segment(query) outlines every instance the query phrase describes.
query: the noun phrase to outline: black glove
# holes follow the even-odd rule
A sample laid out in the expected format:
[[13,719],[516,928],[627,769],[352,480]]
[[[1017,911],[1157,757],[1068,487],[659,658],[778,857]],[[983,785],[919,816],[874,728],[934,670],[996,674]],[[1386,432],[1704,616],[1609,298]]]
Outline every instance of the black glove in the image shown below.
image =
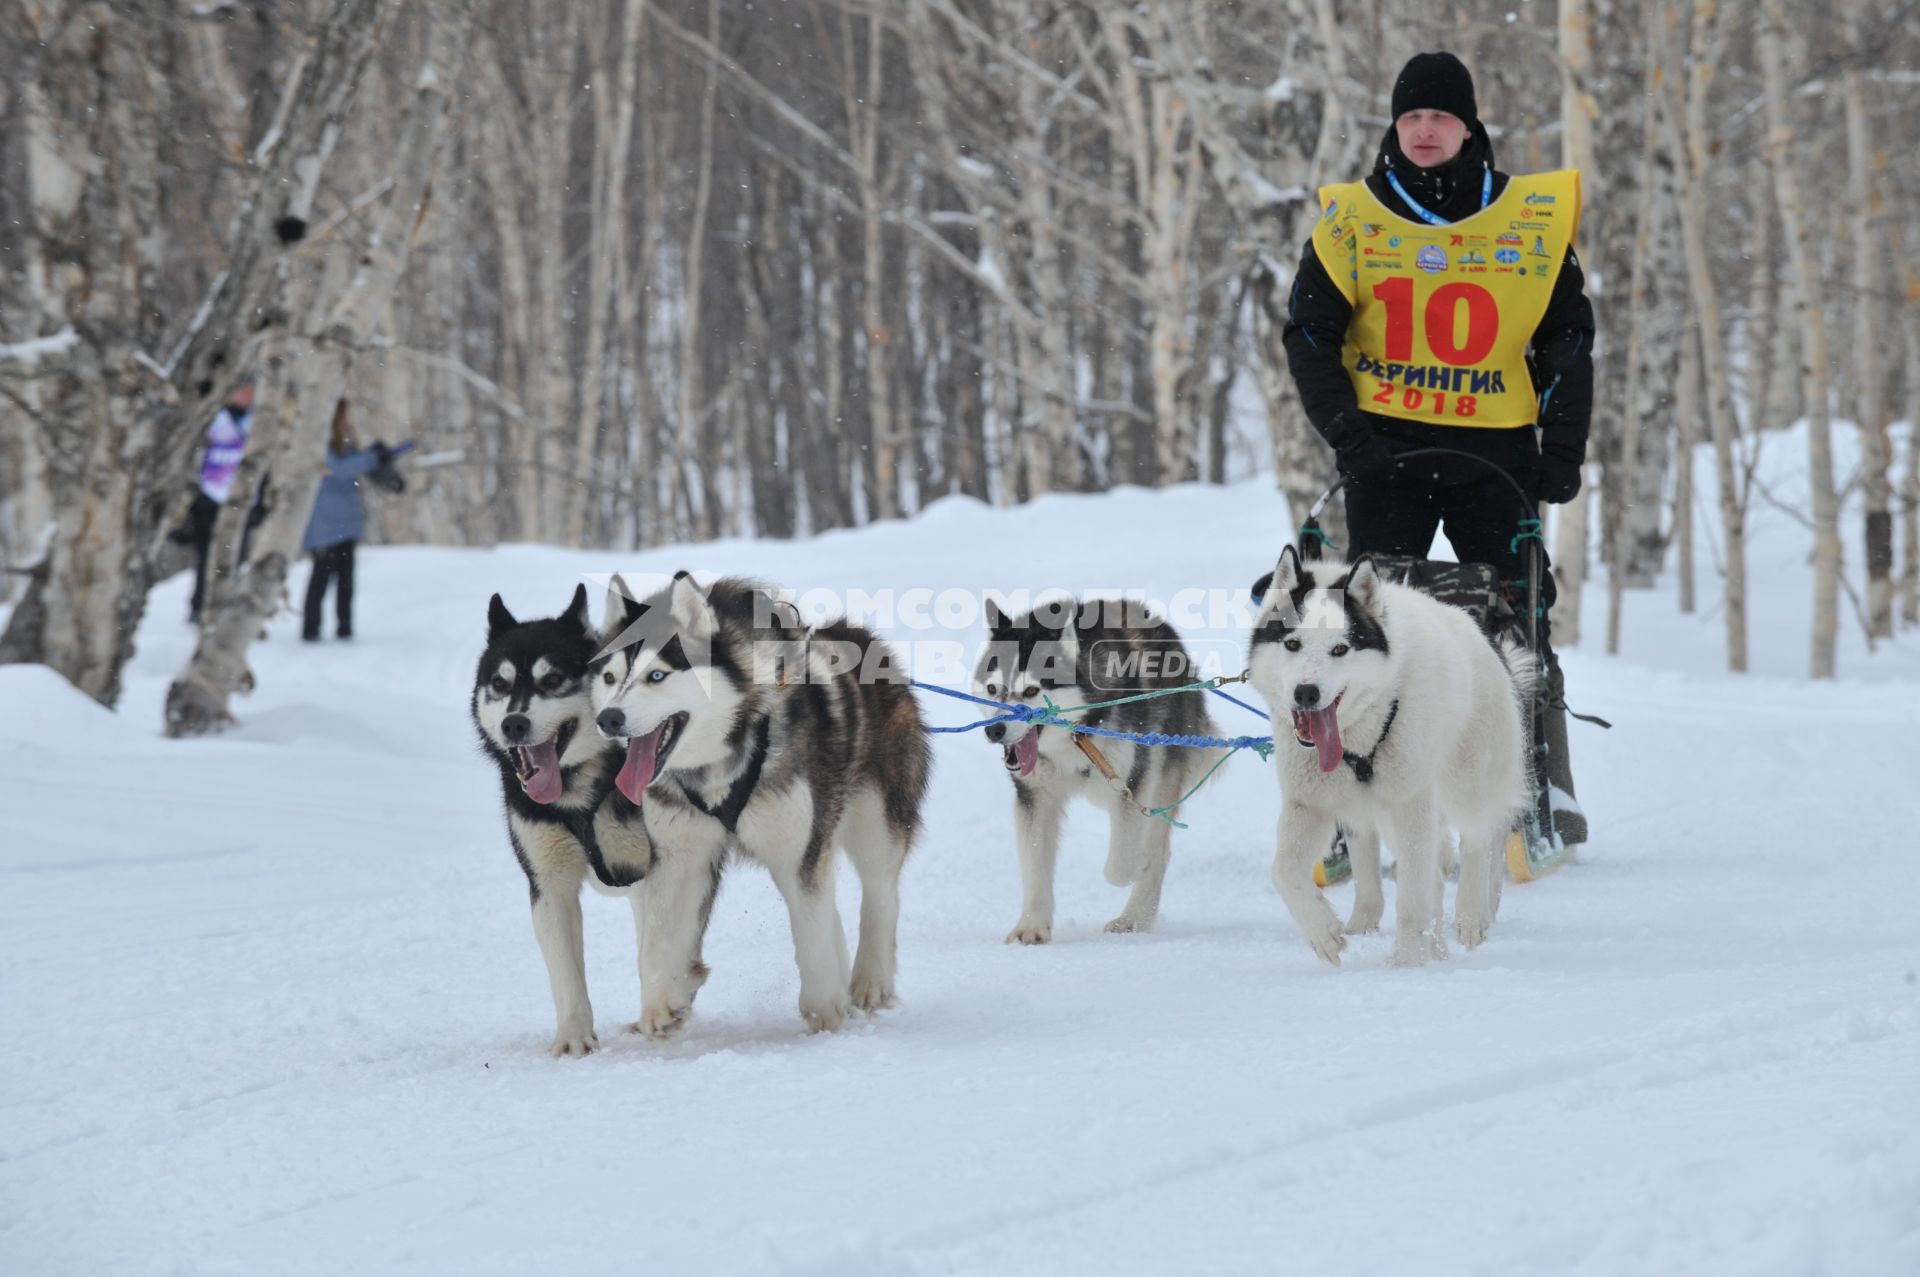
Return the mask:
[[1348,483],[1355,486],[1366,486],[1383,483],[1391,478],[1398,464],[1395,455],[1386,442],[1363,427],[1336,453],[1336,461],[1339,472]]
[[1533,496],[1535,500],[1555,504],[1564,504],[1572,501],[1580,492],[1582,484],[1582,464],[1547,454],[1539,458],[1533,481]]
[[379,463],[383,466],[390,464],[393,459],[393,452],[383,441],[375,441],[372,445],[372,449]]

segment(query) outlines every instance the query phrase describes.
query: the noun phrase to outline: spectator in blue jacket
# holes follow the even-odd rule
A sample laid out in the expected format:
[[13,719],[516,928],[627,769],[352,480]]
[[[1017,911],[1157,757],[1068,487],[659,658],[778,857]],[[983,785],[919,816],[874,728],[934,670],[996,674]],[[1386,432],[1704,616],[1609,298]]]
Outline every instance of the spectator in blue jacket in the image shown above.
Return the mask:
[[359,481],[390,460],[393,454],[383,443],[376,442],[370,449],[358,449],[353,434],[345,397],[336,404],[327,456],[328,475],[321,482],[302,545],[314,558],[305,599],[303,640],[316,642],[320,636],[322,603],[330,581],[335,584],[337,638],[352,638],[352,605],[355,545],[364,532],[364,515]]

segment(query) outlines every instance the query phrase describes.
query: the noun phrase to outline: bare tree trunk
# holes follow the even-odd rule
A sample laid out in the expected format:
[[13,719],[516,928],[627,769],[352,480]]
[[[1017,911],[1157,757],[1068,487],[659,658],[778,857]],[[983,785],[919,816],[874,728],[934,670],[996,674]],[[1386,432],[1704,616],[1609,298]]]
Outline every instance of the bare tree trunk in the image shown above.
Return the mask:
[[1681,347],[1679,379],[1676,395],[1677,438],[1676,487],[1672,535],[1677,544],[1678,605],[1682,614],[1691,615],[1696,611],[1696,580],[1694,534],[1694,459],[1700,438],[1702,362],[1699,336],[1691,327],[1683,327],[1680,336]]
[[1903,527],[1903,561],[1899,589],[1901,621],[1908,627],[1920,625],[1920,270],[1905,251],[1905,238],[1896,219],[1889,219],[1888,234],[1905,301],[1902,313],[1905,358],[1904,381],[1907,448],[1906,468],[1899,500]]
[[1155,481],[1162,484],[1184,482],[1196,478],[1197,426],[1191,390],[1195,378],[1190,259],[1192,233],[1199,202],[1191,188],[1192,145],[1185,102],[1166,77],[1140,75],[1137,43],[1152,48],[1138,21],[1147,11],[1114,10],[1105,15],[1104,30],[1132,176],[1134,201],[1143,211],[1143,267],[1155,437]]
[[230,698],[253,689],[246,652],[284,596],[290,565],[299,552],[321,474],[321,450],[335,402],[349,378],[357,350],[372,338],[404,271],[416,232],[429,209],[432,178],[446,134],[448,95],[463,79],[470,0],[431,0],[428,49],[397,153],[393,187],[380,225],[357,257],[354,270],[316,333],[293,333],[277,374],[269,379],[269,401],[276,409],[255,430],[234,490],[251,493],[256,473],[274,472],[279,496],[254,537],[249,560],[240,574],[211,576],[196,650],[167,693],[164,728],[170,737],[204,734],[231,723]]
[[808,301],[809,330],[813,333],[811,372],[821,391],[821,403],[809,443],[803,450],[811,477],[807,489],[809,528],[813,533],[854,525],[850,467],[840,426],[846,415],[845,368],[841,354],[845,344],[837,284],[842,275],[837,227],[830,217],[816,223],[813,239],[817,254]]
[[[672,470],[675,487],[675,508],[683,511],[688,532],[703,539],[715,534],[719,512],[706,508],[703,491],[694,483],[696,469],[702,464],[700,441],[703,400],[703,369],[700,356],[708,208],[712,191],[714,107],[719,71],[711,66],[704,69],[694,191],[682,277],[676,434],[677,440]],[[708,41],[717,38],[718,0],[708,0]]]
[[[1775,405],[1782,379],[1775,373],[1780,311],[1784,306],[1774,236],[1777,213],[1770,201],[1753,210],[1752,268],[1743,330],[1745,398],[1748,410],[1747,430],[1754,435],[1771,428],[1781,417]],[[1765,181],[1756,164],[1755,184]]]
[[[1619,654],[1627,570],[1629,510],[1638,470],[1636,455],[1640,433],[1660,429],[1653,405],[1642,405],[1649,378],[1645,373],[1652,247],[1658,202],[1653,172],[1663,127],[1657,102],[1666,91],[1664,58],[1649,56],[1646,78],[1647,100],[1644,115],[1641,198],[1636,212],[1630,273],[1627,325],[1628,334],[1626,402],[1617,466],[1609,491],[1602,540],[1608,571],[1607,654]],[[1649,54],[1665,43],[1659,27],[1659,0],[1645,4]],[[1657,536],[1657,504],[1654,523]]]
[[581,294],[586,311],[587,334],[580,379],[580,403],[568,467],[583,486],[564,511],[565,539],[569,545],[587,544],[589,510],[601,508],[609,495],[596,478],[606,390],[612,374],[606,358],[612,309],[618,299],[618,255],[627,237],[627,213],[632,197],[628,179],[636,101],[637,67],[645,0],[626,0],[612,94],[594,94],[595,120],[594,175],[588,273]]
[[[1071,341],[1068,329],[1070,294],[1066,275],[1060,223],[1063,214],[1044,160],[1046,117],[1041,87],[1028,77],[1020,81],[1021,120],[1027,132],[1019,192],[1019,207],[1024,236],[1002,238],[1001,269],[1027,278],[1034,323],[1016,326],[1020,355],[1016,393],[1003,402],[1020,404],[1022,411],[1008,422],[1020,448],[1021,468],[1029,497],[1043,495],[1064,485],[1061,472],[1072,449],[1075,391],[1071,380]],[[1026,249],[1020,260],[1010,260],[1017,245]]]
[[1626,358],[1637,391],[1626,399],[1620,454],[1625,471],[1613,489],[1622,508],[1608,517],[1614,524],[1618,564],[1624,589],[1651,589],[1660,573],[1669,534],[1662,531],[1661,518],[1674,440],[1675,394],[1685,320],[1684,250],[1681,244],[1679,178],[1685,162],[1675,121],[1678,112],[1685,33],[1678,28],[1678,16],[1665,0],[1645,0],[1640,12],[1648,65],[1643,87],[1646,119],[1642,201],[1633,250],[1637,267],[1630,279],[1639,299],[1631,304],[1628,340],[1635,348]]
[[1882,276],[1879,233],[1880,199],[1874,180],[1879,161],[1870,136],[1862,63],[1872,55],[1864,46],[1866,19],[1864,0],[1850,0],[1846,8],[1848,39],[1858,60],[1846,73],[1843,81],[1848,154],[1850,219],[1853,243],[1855,420],[1862,437],[1862,488],[1864,499],[1864,541],[1867,572],[1866,619],[1869,640],[1893,636],[1893,581],[1894,553],[1891,477],[1892,463],[1881,344],[1884,330],[1879,299]]
[[1907,437],[1907,463],[1902,496],[1904,560],[1901,578],[1901,618],[1908,627],[1920,626],[1920,289],[1909,288],[1905,319],[1906,355],[1905,373]]
[[843,10],[841,26],[843,78],[842,93],[861,215],[862,249],[861,299],[864,334],[862,347],[868,427],[866,462],[870,519],[893,519],[901,515],[898,450],[901,434],[896,422],[890,370],[893,337],[886,320],[885,202],[880,169],[881,106],[884,89],[882,55],[887,37],[884,27],[870,14],[866,26],[865,83],[854,68],[856,42],[851,16]]
[[1742,673],[1748,669],[1744,520],[1734,456],[1737,427],[1732,401],[1717,283],[1708,254],[1705,231],[1709,208],[1706,184],[1712,156],[1707,123],[1708,89],[1725,47],[1719,24],[1718,0],[1693,0],[1692,49],[1686,112],[1688,166],[1683,224],[1707,393],[1707,413],[1714,447],[1725,553],[1728,669]]
[[531,151],[524,159],[523,171],[531,178],[530,189],[523,187],[519,197],[530,205],[533,229],[531,277],[534,285],[532,381],[523,398],[531,419],[529,473],[522,479],[538,496],[538,536],[546,542],[562,540],[570,507],[583,498],[563,431],[572,406],[571,345],[568,219],[572,185],[573,106],[579,87],[577,62],[582,5],[569,4],[539,11],[531,25],[538,66]]
[[1769,157],[1788,253],[1797,279],[1796,302],[1808,426],[1809,472],[1814,540],[1814,597],[1809,668],[1813,678],[1834,677],[1841,559],[1831,444],[1829,376],[1824,290],[1820,264],[1811,249],[1797,169],[1783,41],[1788,18],[1779,0],[1768,0],[1759,33],[1769,125]]
[[[1558,48],[1563,69],[1561,91],[1562,165],[1589,173],[1596,172],[1592,143],[1593,103],[1581,85],[1592,64],[1592,31],[1586,0],[1560,0],[1558,7]],[[1590,544],[1590,512],[1594,487],[1589,483],[1578,498],[1559,507],[1551,569],[1559,585],[1551,622],[1555,645],[1570,648],[1580,642],[1581,604]]]
[[670,479],[660,458],[671,455],[671,447],[662,447],[666,372],[653,354],[652,336],[659,315],[652,301],[655,276],[670,230],[666,213],[668,193],[665,128],[647,111],[640,120],[639,228],[637,249],[631,258],[622,257],[623,275],[619,304],[622,338],[632,382],[622,430],[626,447],[625,467],[629,478],[628,500],[637,545],[652,545],[668,539],[670,507],[663,495]]
[[[472,144],[485,180],[496,247],[498,301],[497,372],[501,385],[534,410],[532,417],[509,415],[502,420],[502,439],[498,457],[497,488],[507,498],[498,514],[497,535],[523,541],[537,540],[542,522],[541,484],[538,466],[538,405],[529,394],[534,385],[533,356],[531,257],[523,221],[526,190],[515,157],[533,149],[514,111],[477,111]],[[500,50],[476,61],[475,78],[484,88],[483,97],[500,104],[511,101],[499,66]]]

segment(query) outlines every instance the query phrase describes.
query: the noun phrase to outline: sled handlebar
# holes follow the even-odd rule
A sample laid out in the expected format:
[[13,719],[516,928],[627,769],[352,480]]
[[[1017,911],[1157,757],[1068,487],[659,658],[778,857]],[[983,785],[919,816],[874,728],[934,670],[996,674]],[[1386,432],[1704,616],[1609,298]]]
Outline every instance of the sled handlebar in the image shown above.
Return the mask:
[[[1459,449],[1436,446],[1427,446],[1395,454],[1395,465],[1412,458],[1443,455],[1461,458],[1474,462],[1499,475],[1512,488],[1530,517],[1535,506],[1534,500],[1504,468],[1485,457]],[[1307,516],[1311,520],[1316,520],[1331,500],[1349,481],[1341,475],[1314,503]]]

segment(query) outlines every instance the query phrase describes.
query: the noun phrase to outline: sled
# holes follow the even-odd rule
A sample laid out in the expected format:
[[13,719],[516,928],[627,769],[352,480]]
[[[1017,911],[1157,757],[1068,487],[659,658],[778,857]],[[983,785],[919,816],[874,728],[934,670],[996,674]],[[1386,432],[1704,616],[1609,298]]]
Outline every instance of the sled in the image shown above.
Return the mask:
[[1320,861],[1314,865],[1313,880],[1316,887],[1323,888],[1345,881],[1350,877],[1352,871],[1349,851],[1344,830],[1337,830],[1332,850]]

